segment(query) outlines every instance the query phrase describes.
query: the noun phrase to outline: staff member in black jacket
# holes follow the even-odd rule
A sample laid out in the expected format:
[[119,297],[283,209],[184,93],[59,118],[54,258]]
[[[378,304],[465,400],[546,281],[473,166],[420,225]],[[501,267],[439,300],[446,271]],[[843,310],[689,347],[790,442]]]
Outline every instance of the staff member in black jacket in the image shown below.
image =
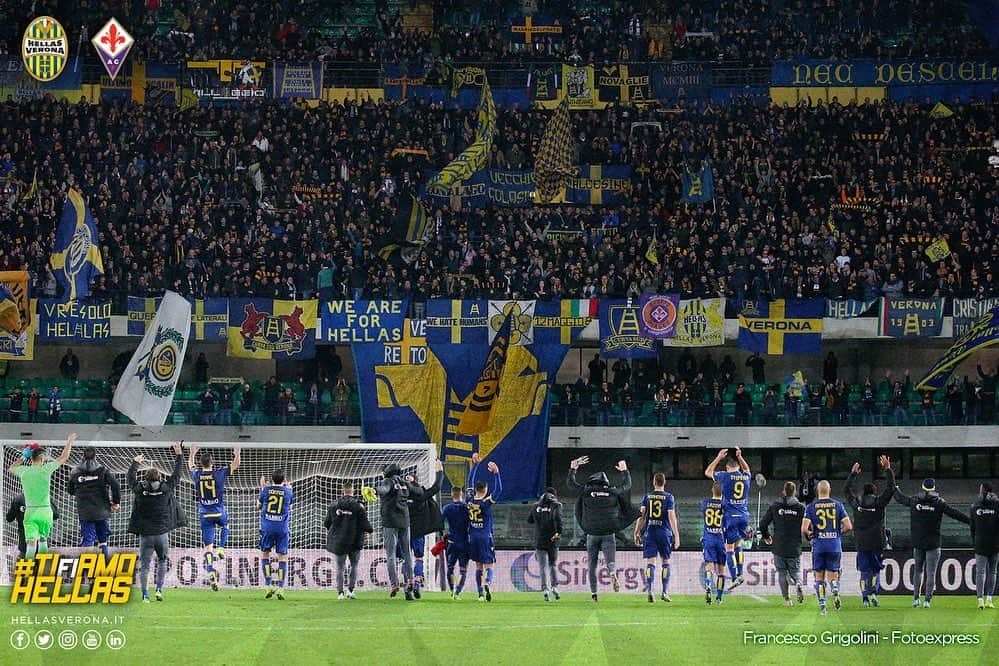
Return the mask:
[[556,567],[557,563],[560,537],[562,530],[561,504],[557,499],[554,487],[548,487],[528,515],[528,523],[535,525],[535,555],[538,561],[544,597],[547,603],[553,595],[556,600],[560,599],[557,587]]
[[363,546],[365,534],[373,534],[373,528],[370,524],[365,506],[354,495],[354,484],[350,481],[346,481],[343,486],[343,496],[329,506],[324,522],[324,527],[328,530],[326,550],[335,554],[338,600],[345,600],[344,587],[344,571],[346,560],[350,560],[350,570],[346,598],[355,599],[355,589],[360,551]]
[[936,491],[935,479],[927,478],[923,481],[921,492],[911,497],[904,495],[899,488],[895,486],[894,497],[898,502],[910,508],[910,529],[915,563],[913,582],[914,596],[912,608],[920,606],[920,583],[925,571],[925,598],[922,606],[929,609],[935,588],[936,572],[941,554],[940,537],[940,525],[944,514],[966,524],[970,524],[970,519],[963,513],[949,506]]
[[[804,603],[804,597],[800,577],[801,537],[801,526],[806,507],[796,497],[796,486],[794,482],[789,481],[784,484],[782,495],[768,509],[759,524],[759,531],[765,543],[772,546],[774,564],[778,574],[778,582],[786,606],[793,606],[789,593],[791,583],[795,586],[798,604]],[[774,527],[774,536],[770,535],[769,528],[772,523]]]
[[139,478],[138,469],[144,458],[142,454],[135,456],[127,474],[128,486],[135,495],[129,525],[129,532],[139,535],[139,549],[140,563],[139,574],[143,602],[148,603],[149,597],[147,587],[150,564],[154,551],[158,559],[155,575],[155,597],[157,601],[163,601],[162,588],[166,573],[169,548],[169,532],[185,523],[178,516],[178,506],[175,501],[174,492],[184,464],[180,442],[173,445],[175,460],[171,476],[165,481],[157,468],[149,468]]
[[395,597],[400,589],[397,566],[397,547],[401,549],[403,560],[403,573],[407,585],[405,593],[406,600],[413,601],[413,564],[410,535],[409,495],[419,489],[401,477],[402,471],[398,464],[390,463],[383,468],[383,479],[374,487],[380,499],[380,515],[382,523],[383,545],[386,555],[386,562],[391,589],[389,597]]
[[71,471],[67,487],[68,494],[75,497],[81,532],[80,547],[91,548],[95,546],[108,558],[108,541],[111,533],[109,521],[111,511],[116,511],[120,508],[121,494],[119,483],[105,466],[96,461],[96,449],[91,446],[85,448],[83,462]]
[[879,494],[875,483],[865,483],[860,496],[856,495],[856,482],[862,470],[859,463],[854,463],[846,482],[844,494],[853,510],[853,530],[857,551],[857,567],[861,575],[860,583],[864,607],[879,606],[877,595],[880,591],[880,572],[884,567],[882,560],[882,553],[887,543],[885,531],[885,509],[890,502],[895,490],[895,481],[890,460],[887,456],[880,456],[879,461],[887,476],[887,484],[884,491]]
[[993,491],[991,484],[982,482],[978,498],[971,508],[970,515],[971,521],[970,526],[974,545],[976,564],[976,586],[978,609],[995,608],[993,601],[993,592],[996,588],[997,566],[999,562],[999,497]]
[[631,475],[624,460],[619,461],[614,468],[623,475],[621,486],[611,486],[606,473],[600,472],[591,475],[583,486],[576,480],[576,471],[590,461],[587,455],[571,461],[567,484],[570,489],[581,491],[576,502],[576,517],[580,527],[585,534],[588,558],[588,574],[592,601],[597,602],[597,569],[599,554],[603,553],[605,564],[609,570],[614,592],[619,591],[620,587],[617,575],[615,533],[637,520],[638,514],[630,503]]
[[[19,493],[13,497],[6,513],[5,518],[7,522],[16,522],[18,537],[18,547],[19,559],[23,559],[27,551],[27,544],[24,529],[25,499],[23,494]],[[51,505],[53,516],[53,521],[59,519],[60,513],[53,502]]]
[[[413,561],[413,571],[414,575],[413,592],[415,598],[420,600],[424,574],[425,534],[444,530],[439,505],[436,499],[443,479],[442,462],[437,460],[435,466],[435,482],[429,487],[424,488],[418,485],[413,475],[406,475],[405,479],[411,486],[411,492],[408,499],[410,522],[410,533]],[[401,552],[397,552],[398,557],[405,557]]]

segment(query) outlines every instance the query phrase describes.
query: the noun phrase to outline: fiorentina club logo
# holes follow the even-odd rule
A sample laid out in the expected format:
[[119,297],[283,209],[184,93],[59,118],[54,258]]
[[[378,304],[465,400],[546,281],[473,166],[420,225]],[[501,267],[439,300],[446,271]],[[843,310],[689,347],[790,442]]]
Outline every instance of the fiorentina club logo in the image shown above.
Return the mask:
[[678,315],[676,304],[672,298],[656,295],[649,298],[642,307],[641,314],[643,325],[654,337],[665,336],[676,326]]
[[258,312],[252,302],[244,306],[245,319],[239,328],[244,348],[250,351],[262,351],[292,355],[301,352],[306,334],[306,329],[301,320],[303,308],[296,306],[291,314],[275,316],[268,312]]
[[91,41],[101,58],[109,77],[113,81],[124,62],[134,42],[133,38],[113,16],[95,35]]

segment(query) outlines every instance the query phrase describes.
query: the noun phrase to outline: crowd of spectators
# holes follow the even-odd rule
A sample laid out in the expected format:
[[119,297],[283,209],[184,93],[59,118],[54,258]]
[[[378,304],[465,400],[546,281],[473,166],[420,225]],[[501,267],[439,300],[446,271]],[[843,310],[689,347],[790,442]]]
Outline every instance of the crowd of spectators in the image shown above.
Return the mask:
[[[298,0],[235,2],[224,0],[134,0],[115,12],[137,39],[134,54],[145,60],[177,61],[214,58],[316,59],[377,64],[442,60],[465,61],[571,60],[595,64],[621,60],[707,60],[766,66],[774,60],[802,57],[824,58],[965,56],[987,53],[990,48],[982,33],[973,27],[960,0],[758,0],[667,4],[645,0],[570,3],[541,0],[533,3],[537,15],[559,18],[565,32],[561,38],[545,35],[534,37],[529,48],[513,43],[508,29],[512,18],[524,12],[521,0],[481,3],[440,0],[391,4],[385,0],[363,3]],[[63,16],[74,45],[81,25],[93,25],[92,32],[107,19],[103,3],[86,0],[74,3],[72,22],[58,0],[40,0],[13,8],[12,20],[0,28],[6,53],[18,53],[22,26],[37,15]],[[420,5],[431,7],[434,29],[404,29],[402,14]],[[370,15],[369,26],[354,20],[364,14]]]
[[[952,105],[953,117],[933,118],[928,103],[894,101],[862,105],[769,107],[743,102],[700,109],[610,109],[573,114],[573,163],[628,163],[636,169],[630,204],[474,209],[430,208],[432,235],[413,263],[378,256],[406,193],[466,147],[474,136],[474,113],[411,101],[337,105],[308,110],[261,105],[166,112],[155,107],[66,104],[47,99],[19,103],[9,99],[0,106],[0,181],[24,184],[3,194],[0,269],[30,269],[36,295],[54,296],[58,287],[47,263],[68,185],[82,189],[97,222],[106,273],[92,286],[97,298],[111,297],[121,314],[126,295],[156,295],[168,288],[190,296],[393,297],[420,303],[430,297],[597,297],[659,292],[758,299],[809,297],[871,299],[881,294],[981,298],[999,293],[999,209],[996,182],[983,150],[997,133],[995,104]],[[550,111],[500,109],[489,167],[530,168]],[[711,204],[690,206],[680,202],[682,170],[697,170],[703,159],[711,162],[716,196]],[[931,263],[925,247],[939,237],[948,239],[951,255]],[[645,259],[651,234],[658,236],[658,266]],[[427,150],[429,156],[391,154],[398,147]],[[37,197],[22,196],[37,173]],[[883,133],[881,140],[857,140],[856,133]],[[632,123],[661,121],[662,131]],[[856,202],[838,210],[844,192]],[[309,196],[294,186],[320,187]]]
[[718,362],[709,351],[698,357],[687,348],[665,366],[658,362],[617,359],[609,364],[597,354],[588,364],[586,378],[554,386],[556,400],[552,415],[553,425],[749,426],[754,425],[786,426],[984,425],[996,422],[996,392],[999,367],[992,370],[977,366],[977,376],[955,378],[942,392],[913,391],[908,369],[900,379],[887,372],[882,379],[866,377],[863,383],[852,387],[840,371],[838,360],[831,351],[824,361],[821,377],[792,376],[765,380],[765,359],[754,353],[740,369],[728,353]]

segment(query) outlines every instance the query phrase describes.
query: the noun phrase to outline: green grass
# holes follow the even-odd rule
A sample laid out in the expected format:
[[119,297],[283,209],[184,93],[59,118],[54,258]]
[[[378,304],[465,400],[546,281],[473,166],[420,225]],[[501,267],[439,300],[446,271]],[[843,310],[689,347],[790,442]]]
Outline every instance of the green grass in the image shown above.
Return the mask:
[[[814,598],[788,610],[776,599],[734,594],[721,606],[705,606],[702,597],[675,597],[672,603],[647,604],[642,596],[606,593],[594,605],[586,595],[564,595],[560,602],[545,603],[538,594],[514,593],[496,594],[492,603],[481,603],[467,592],[459,603],[440,593],[426,593],[422,601],[410,603],[379,593],[364,593],[355,601],[337,601],[333,593],[289,590],[286,601],[264,600],[262,591],[208,591],[170,588],[163,603],[139,604],[137,593],[127,605],[110,607],[10,606],[8,591],[1,590],[0,664],[68,663],[198,664],[262,664],[277,665],[337,663],[457,663],[542,664],[725,663],[754,664],[835,662],[857,664],[995,664],[999,653],[999,610],[979,611],[970,597],[936,597],[932,610],[910,609],[907,597],[882,597],[881,609],[862,609],[858,597],[846,597],[843,609],[820,618]],[[15,651],[10,643],[14,617],[83,615],[122,616],[120,627],[128,642],[121,651],[49,648]],[[893,646],[885,637],[879,645],[790,647],[744,644],[743,631],[821,635],[825,630],[839,636],[872,629],[887,637],[894,630],[924,634],[962,633],[978,636],[978,646]],[[31,635],[48,625],[56,636],[67,627],[54,624],[26,627]],[[72,627],[80,635],[85,627]]]

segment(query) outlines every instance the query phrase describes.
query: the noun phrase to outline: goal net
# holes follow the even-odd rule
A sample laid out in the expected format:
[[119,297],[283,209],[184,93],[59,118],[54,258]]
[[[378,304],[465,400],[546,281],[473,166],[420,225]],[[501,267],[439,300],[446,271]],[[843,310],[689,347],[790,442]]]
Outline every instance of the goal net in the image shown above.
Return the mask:
[[[289,560],[296,562],[301,586],[327,587],[329,555],[325,550],[327,532],[323,524],[329,505],[342,495],[343,482],[352,481],[359,498],[361,485],[375,486],[385,465],[394,462],[424,487],[433,484],[435,448],[432,444],[336,444],[305,443],[293,444],[241,443],[241,465],[226,481],[224,499],[229,518],[229,534],[222,583],[255,584],[259,537],[259,511],[256,506],[261,475],[268,478],[277,467],[284,470],[286,479],[294,488],[294,502],[291,509]],[[111,514],[110,550],[136,550],[139,538],[127,531],[134,496],[126,481],[127,471],[136,455],[144,455],[139,472],[154,466],[165,476],[171,475],[175,457],[169,445],[137,445],[132,442],[77,442],[69,462],[52,475],[51,498],[59,519],[54,521],[49,542],[50,550],[73,555],[80,542],[80,528],[75,499],[66,492],[71,471],[82,462],[84,446],[95,446],[97,462],[109,469],[122,486],[121,509]],[[189,525],[171,532],[171,575],[167,576],[180,584],[200,583],[205,578],[201,569],[201,537],[193,484],[188,466],[189,447],[185,442],[180,479],[175,494],[186,515]],[[17,522],[4,522],[2,532],[3,567],[0,571],[0,584],[10,584],[10,574],[18,549]],[[365,551],[378,551],[381,547],[381,524],[377,500],[368,506],[368,515],[375,532],[365,541]],[[5,472],[0,483],[0,497],[5,514],[21,489],[19,480]],[[212,454],[215,467],[230,465],[234,450],[213,443],[198,450]],[[3,460],[4,471],[17,460],[22,448],[4,447]],[[50,458],[58,457],[64,442],[48,441],[39,443],[46,448]]]

